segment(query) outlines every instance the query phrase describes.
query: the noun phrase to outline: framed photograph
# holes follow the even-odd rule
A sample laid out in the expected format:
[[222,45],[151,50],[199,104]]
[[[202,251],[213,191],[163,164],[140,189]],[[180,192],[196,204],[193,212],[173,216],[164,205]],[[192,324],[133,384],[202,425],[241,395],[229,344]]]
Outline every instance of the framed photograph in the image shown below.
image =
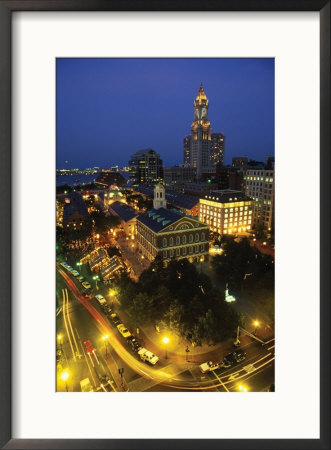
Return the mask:
[[239,1],[197,4],[162,2],[152,6],[139,2],[113,5],[106,1],[1,1],[0,6],[0,99],[1,185],[5,194],[0,238],[2,274],[0,286],[3,353],[1,364],[2,423],[1,448],[173,448],[177,449],[278,448],[330,448],[329,356],[330,184],[330,1],[254,2],[248,6]]

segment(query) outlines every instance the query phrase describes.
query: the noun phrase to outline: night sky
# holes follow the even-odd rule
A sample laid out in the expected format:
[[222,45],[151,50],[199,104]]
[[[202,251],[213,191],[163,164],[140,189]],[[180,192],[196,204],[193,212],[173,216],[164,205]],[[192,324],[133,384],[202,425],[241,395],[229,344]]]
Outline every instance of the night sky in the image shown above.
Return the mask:
[[209,103],[209,118],[213,132],[223,132],[226,136],[225,163],[230,164],[232,157],[247,155],[250,159],[263,160],[266,155],[274,155],[274,59],[226,59],[112,59],[66,59],[58,58],[57,66],[57,168],[109,167],[114,165],[127,166],[131,155],[140,149],[151,148],[160,153],[165,167],[183,163],[183,138],[189,134],[193,116],[193,103],[202,81]]

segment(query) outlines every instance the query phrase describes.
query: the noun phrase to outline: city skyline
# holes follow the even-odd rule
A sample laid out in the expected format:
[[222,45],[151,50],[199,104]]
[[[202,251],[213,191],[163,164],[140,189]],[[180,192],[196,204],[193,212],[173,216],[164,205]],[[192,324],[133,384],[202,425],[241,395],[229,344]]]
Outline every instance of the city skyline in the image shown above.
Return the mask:
[[193,103],[202,82],[210,103],[209,118],[213,132],[222,132],[226,135],[225,164],[229,164],[234,156],[248,155],[249,159],[262,160],[268,155],[274,156],[274,60],[270,58],[246,59],[135,59],[68,59],[58,58],[57,63],[57,168],[109,167],[114,165],[127,166],[131,155],[141,149],[151,148],[160,154],[165,167],[183,164],[183,139],[189,134],[193,118]]

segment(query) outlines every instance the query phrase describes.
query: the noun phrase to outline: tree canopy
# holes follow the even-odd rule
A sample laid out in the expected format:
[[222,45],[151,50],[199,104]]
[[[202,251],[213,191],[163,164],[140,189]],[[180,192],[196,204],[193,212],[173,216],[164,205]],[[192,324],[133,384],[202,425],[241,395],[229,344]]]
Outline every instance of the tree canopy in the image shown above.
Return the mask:
[[256,247],[252,247],[246,237],[238,242],[233,239],[222,239],[223,250],[222,254],[214,256],[211,262],[213,269],[219,280],[225,284],[228,283],[230,289],[238,293],[247,293],[252,296],[263,305],[270,317],[274,317],[274,257],[262,254]]
[[104,234],[108,232],[110,228],[118,226],[120,224],[120,220],[118,216],[112,215],[106,215],[104,212],[100,211],[93,211],[90,215],[93,220],[95,232],[97,233]]
[[224,300],[224,293],[214,287],[208,276],[197,271],[196,267],[185,259],[178,261],[172,260],[166,268],[162,267],[162,260],[157,257],[147,270],[143,271],[137,283],[125,275],[118,281],[119,299],[122,307],[128,311],[132,319],[132,323],[135,327],[147,324],[161,324],[168,329],[182,337],[200,346],[203,341],[213,343],[230,337],[238,324],[239,317],[231,307]]

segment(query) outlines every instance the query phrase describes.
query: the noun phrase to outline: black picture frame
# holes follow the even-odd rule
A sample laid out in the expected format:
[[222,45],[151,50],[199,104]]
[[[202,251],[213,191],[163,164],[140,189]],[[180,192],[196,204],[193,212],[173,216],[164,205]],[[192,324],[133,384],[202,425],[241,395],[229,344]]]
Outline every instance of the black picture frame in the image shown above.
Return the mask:
[[[330,449],[330,443],[330,311],[330,145],[330,0],[204,0],[204,2],[193,0],[157,0],[149,2],[144,0],[122,0],[117,2],[109,0],[0,0],[0,185],[2,194],[2,212],[0,222],[0,339],[2,345],[2,352],[0,376],[0,442],[1,448],[10,449],[153,449],[211,449]],[[320,203],[321,207],[320,228],[320,379],[321,386],[320,399],[320,439],[206,439],[167,439],[163,440],[147,439],[136,440],[114,439],[87,440],[83,439],[13,439],[11,424],[12,418],[11,395],[12,386],[11,375],[11,356],[12,352],[11,339],[11,287],[12,283],[11,266],[12,231],[10,218],[12,209],[11,184],[12,161],[11,148],[11,27],[12,13],[16,11],[319,11],[320,17]]]

